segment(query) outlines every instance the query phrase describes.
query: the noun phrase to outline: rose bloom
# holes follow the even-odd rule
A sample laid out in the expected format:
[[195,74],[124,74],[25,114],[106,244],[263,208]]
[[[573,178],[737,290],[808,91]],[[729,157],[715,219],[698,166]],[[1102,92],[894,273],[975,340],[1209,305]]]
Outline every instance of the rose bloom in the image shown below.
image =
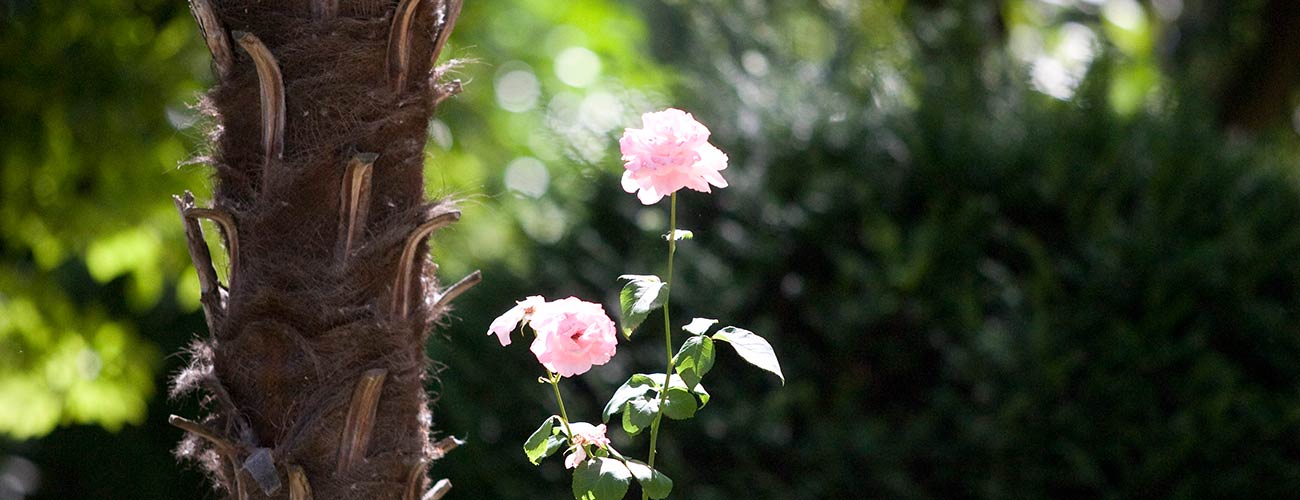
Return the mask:
[[729,185],[719,172],[727,167],[728,158],[722,151],[707,142],[711,132],[687,113],[677,109],[670,108],[663,111],[647,113],[642,116],[643,128],[638,129],[628,128],[620,140],[620,147],[626,170],[622,177],[622,188],[629,193],[636,193],[639,200],[646,205],[651,205],[685,187],[702,192],[711,192],[710,185],[723,188]]
[[614,323],[607,315],[601,305],[571,297],[536,306],[529,324],[538,333],[530,348],[540,362],[549,370],[566,377],[583,374],[593,366],[607,363],[615,353],[617,340]]
[[537,307],[545,302],[544,298],[540,296],[531,296],[517,302],[516,306],[494,320],[489,327],[488,335],[496,335],[502,346],[508,346],[512,341],[511,334],[522,323],[527,323]]
[[566,457],[565,464],[566,468],[574,468],[586,459],[587,455],[583,445],[593,445],[599,448],[609,447],[610,441],[606,436],[606,432],[607,428],[605,424],[600,424],[587,433],[578,433],[574,436],[572,453]]

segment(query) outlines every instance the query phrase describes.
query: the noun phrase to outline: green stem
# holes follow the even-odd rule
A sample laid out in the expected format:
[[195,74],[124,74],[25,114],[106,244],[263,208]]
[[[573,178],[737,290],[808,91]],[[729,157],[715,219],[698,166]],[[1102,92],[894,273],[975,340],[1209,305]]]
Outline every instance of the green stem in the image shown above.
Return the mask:
[[563,426],[570,439],[575,438],[569,426],[569,421],[567,414],[558,385],[559,377],[548,370],[548,377],[554,390],[554,391],[559,408]]
[[[650,449],[647,464],[653,469],[655,462],[658,437],[666,401],[666,396],[674,367],[674,359],[672,347],[672,333],[669,312],[669,298],[672,290],[675,286],[673,279],[673,261],[676,247],[677,193],[672,193],[670,204],[670,230],[668,234],[669,247],[666,280],[668,286],[665,292],[663,311],[665,334],[665,344],[667,360],[664,383],[660,389],[658,410],[651,426],[651,434]],[[643,500],[648,499],[647,495],[643,493]]]

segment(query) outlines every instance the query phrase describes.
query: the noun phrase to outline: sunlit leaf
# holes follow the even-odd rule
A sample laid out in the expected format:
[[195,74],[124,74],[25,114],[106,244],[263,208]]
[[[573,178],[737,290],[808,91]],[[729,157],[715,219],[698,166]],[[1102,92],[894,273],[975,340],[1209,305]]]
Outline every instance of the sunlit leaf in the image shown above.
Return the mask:
[[650,426],[659,410],[659,400],[657,394],[646,394],[628,401],[624,406],[621,424],[625,432],[634,436]]
[[625,336],[630,337],[632,333],[646,318],[650,312],[662,306],[668,297],[667,290],[668,284],[661,281],[659,277],[651,275],[621,275],[619,279],[628,281],[620,293],[620,302],[623,321],[622,330]]
[[539,464],[540,460],[561,450],[566,442],[564,437],[557,435],[558,430],[556,425],[559,421],[559,417],[554,415],[545,419],[539,428],[526,440],[523,448],[531,463],[535,465]]
[[592,458],[581,463],[574,469],[572,488],[575,500],[618,500],[623,498],[627,491],[633,474],[624,463],[616,459],[608,458]]
[[650,377],[644,374],[634,374],[621,386],[616,391],[604,408],[602,415],[602,421],[608,422],[610,417],[622,409],[628,401],[650,392],[654,392],[658,384]]
[[670,387],[663,403],[663,411],[665,416],[675,420],[681,420],[693,417],[698,408],[696,399],[689,390],[681,387]]
[[693,318],[691,322],[681,328],[690,333],[697,335],[702,335],[714,324],[718,323],[718,320],[707,318]]
[[[699,399],[700,403],[699,407],[702,408],[707,404],[711,397],[702,384],[697,384],[692,388],[688,388],[683,379],[675,373],[669,380],[670,387],[687,390],[695,395]],[[644,375],[653,382],[655,389],[664,386],[665,377],[662,373]]]
[[703,335],[695,335],[685,341],[674,359],[675,370],[685,383],[688,389],[693,389],[711,369],[715,360],[714,342],[710,337]]
[[784,385],[785,380],[773,348],[766,340],[750,331],[731,326],[723,328],[713,335],[713,339],[729,343],[743,359],[753,365],[777,375]]
[[655,469],[651,468],[643,462],[632,460],[627,460],[626,465],[641,486],[643,491],[652,499],[659,499],[666,498],[672,490],[673,482],[669,477]]

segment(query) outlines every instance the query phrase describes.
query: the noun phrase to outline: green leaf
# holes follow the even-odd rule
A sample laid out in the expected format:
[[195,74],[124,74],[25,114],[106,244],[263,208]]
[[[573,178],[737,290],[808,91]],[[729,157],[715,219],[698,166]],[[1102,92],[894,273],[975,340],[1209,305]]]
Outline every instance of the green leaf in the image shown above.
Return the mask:
[[658,394],[647,394],[628,401],[623,409],[622,426],[625,432],[634,436],[650,426],[659,408]]
[[[708,402],[711,396],[705,389],[702,384],[698,384],[693,388],[688,388],[683,379],[677,375],[673,375],[670,380],[671,387],[688,390],[694,394],[700,401],[700,408],[703,408]],[[643,375],[651,380],[656,389],[663,386],[665,378],[664,374],[659,373]]]
[[715,356],[714,341],[708,337],[701,334],[688,338],[683,344],[674,359],[675,369],[677,373],[685,383],[688,389],[692,389],[699,384],[702,378],[714,366]]
[[711,397],[711,396],[704,388],[702,384],[697,384],[692,390],[692,391],[700,401],[700,409],[707,405]]
[[580,463],[574,471],[572,487],[575,500],[621,500],[627,492],[633,474],[624,463],[618,460],[609,458],[593,458]]
[[665,415],[670,418],[676,420],[683,420],[693,417],[698,408],[696,399],[689,390],[681,387],[669,387],[663,409]]
[[605,447],[601,448],[598,447],[593,449],[593,453],[597,456],[608,456],[623,461],[629,460],[611,445]]
[[696,335],[702,335],[714,324],[718,323],[719,320],[707,318],[693,318],[690,323],[682,327],[683,330]]
[[648,466],[644,463],[636,460],[627,460],[626,465],[641,486],[643,491],[652,499],[661,499],[666,498],[671,491],[673,484],[672,480],[664,474]]
[[713,335],[713,339],[730,343],[743,359],[755,366],[770,372],[778,376],[784,385],[785,380],[773,348],[766,340],[750,331],[728,325]]
[[602,421],[607,423],[612,415],[622,410],[626,402],[654,390],[658,385],[652,378],[644,374],[634,374],[621,386],[616,391],[603,410]]
[[633,331],[644,321],[651,311],[663,306],[668,297],[667,290],[668,284],[661,281],[659,277],[651,275],[622,275],[618,279],[629,280],[620,293],[620,303],[623,320],[622,330],[625,337],[630,337]]
[[[678,229],[671,234],[674,239],[679,241],[684,240],[689,240],[694,238],[694,234],[691,230]],[[670,239],[670,234],[665,234],[661,236],[666,240]]]
[[524,446],[524,450],[531,463],[537,465],[541,459],[551,455],[561,450],[568,440],[557,435],[558,429],[555,424],[559,421],[559,417],[553,415],[545,420],[541,425],[527,440]]

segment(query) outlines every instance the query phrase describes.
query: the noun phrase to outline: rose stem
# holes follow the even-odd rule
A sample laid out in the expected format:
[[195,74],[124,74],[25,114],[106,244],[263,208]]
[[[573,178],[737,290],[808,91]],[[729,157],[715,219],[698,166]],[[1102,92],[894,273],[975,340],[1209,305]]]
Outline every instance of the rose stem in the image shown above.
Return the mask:
[[574,436],[570,428],[567,414],[558,385],[559,377],[548,369],[548,379],[553,387],[560,412],[560,415],[566,432],[572,441]]
[[[658,410],[651,426],[651,437],[648,464],[652,469],[655,463],[657,442],[666,400],[666,396],[674,367],[674,359],[672,349],[672,333],[669,312],[669,302],[671,291],[675,284],[673,280],[673,264],[676,244],[677,195],[675,191],[671,196],[670,207],[670,230],[668,234],[669,247],[666,280],[668,284],[665,294],[663,309],[666,354],[668,359],[663,385],[660,389],[660,394]],[[649,497],[643,492],[643,500]]]

